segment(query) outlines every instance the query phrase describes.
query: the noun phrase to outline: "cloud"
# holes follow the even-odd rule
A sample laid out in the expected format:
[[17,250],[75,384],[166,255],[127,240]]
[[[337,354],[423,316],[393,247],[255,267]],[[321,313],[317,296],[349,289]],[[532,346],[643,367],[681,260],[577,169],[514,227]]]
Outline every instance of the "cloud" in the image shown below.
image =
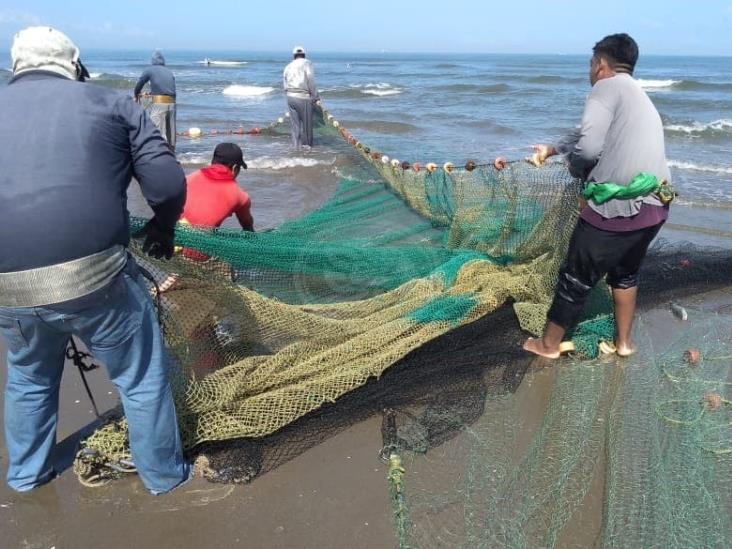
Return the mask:
[[0,9],[0,24],[9,24],[32,25],[41,25],[41,18],[35,14],[18,10],[8,9]]

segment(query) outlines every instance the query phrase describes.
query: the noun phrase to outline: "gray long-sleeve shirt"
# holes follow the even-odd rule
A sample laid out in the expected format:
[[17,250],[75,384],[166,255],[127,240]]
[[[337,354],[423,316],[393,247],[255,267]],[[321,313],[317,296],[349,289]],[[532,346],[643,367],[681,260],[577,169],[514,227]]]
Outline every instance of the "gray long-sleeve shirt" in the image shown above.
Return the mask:
[[144,71],[138,80],[134,89],[134,95],[136,96],[140,94],[145,84],[150,81],[150,90],[153,95],[164,95],[176,97],[176,89],[175,78],[171,70],[165,67],[165,61],[161,53],[157,52],[153,56],[151,62],[151,66]]
[[[609,182],[626,185],[641,172],[651,173],[660,179],[670,180],[670,174],[665,154],[665,147],[662,121],[655,107],[641,86],[628,74],[620,73],[612,77],[596,82],[587,99],[580,128],[562,139],[555,147],[560,154],[566,154],[571,174],[586,181]],[[605,218],[630,217],[638,214],[642,203],[662,205],[653,194],[633,200],[612,200],[602,205],[590,203],[590,207]]]
[[129,241],[129,218],[126,192],[132,177],[136,178],[146,199],[163,228],[172,228],[180,215],[185,199],[185,175],[168,146],[141,107],[130,98],[114,90],[88,83],[77,82],[49,72],[36,71],[21,74],[0,90],[0,167],[0,273],[26,270],[60,263],[94,254],[118,244],[127,245]]
[[319,100],[319,96],[314,76],[314,71],[311,62],[304,58],[298,58],[289,63],[283,71],[283,87],[288,96],[303,99]]

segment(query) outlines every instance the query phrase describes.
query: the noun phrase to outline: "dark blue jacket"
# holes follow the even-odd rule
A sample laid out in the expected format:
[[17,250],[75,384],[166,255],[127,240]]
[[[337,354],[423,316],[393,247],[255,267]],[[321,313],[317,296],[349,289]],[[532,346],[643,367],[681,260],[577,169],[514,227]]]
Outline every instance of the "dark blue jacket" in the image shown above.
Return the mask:
[[129,218],[126,192],[132,177],[138,179],[142,192],[162,226],[171,228],[179,217],[185,200],[185,175],[163,138],[140,106],[117,91],[92,84],[74,81],[48,72],[35,71],[22,74],[0,89],[0,272],[9,272],[46,266],[90,255],[118,244],[128,245],[129,239]]
[[140,95],[145,84],[150,81],[150,90],[153,95],[165,95],[175,97],[176,93],[175,77],[172,72],[165,66],[165,61],[163,55],[156,51],[151,60],[151,66],[145,70],[139,79],[134,89],[134,96]]

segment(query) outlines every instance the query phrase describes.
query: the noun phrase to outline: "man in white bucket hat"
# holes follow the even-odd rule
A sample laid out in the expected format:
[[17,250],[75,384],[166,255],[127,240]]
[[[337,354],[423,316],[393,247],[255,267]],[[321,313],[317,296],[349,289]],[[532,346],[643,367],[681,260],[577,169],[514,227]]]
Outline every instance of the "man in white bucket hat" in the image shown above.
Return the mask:
[[293,61],[288,64],[284,70],[283,77],[283,86],[285,90],[292,129],[292,140],[294,148],[300,148],[304,146],[313,147],[313,128],[312,123],[313,105],[321,100],[320,99],[315,81],[312,63],[306,59],[306,50],[301,46],[296,46],[293,50]]
[[147,239],[142,249],[155,257],[172,256],[174,227],[185,200],[185,175],[169,148],[140,106],[132,98],[110,89],[80,82],[85,76],[78,49],[66,35],[50,27],[30,27],[16,34],[11,50],[13,77],[0,91],[0,245],[0,332],[6,341],[8,373],[4,401],[5,436],[8,453],[7,483],[17,491],[28,491],[51,480],[56,474],[56,430],[61,376],[69,337],[77,336],[107,368],[111,380],[118,389],[129,426],[129,439],[134,463],[146,488],[156,495],[171,490],[189,477],[189,465],[184,461],[169,377],[172,365],[163,342],[153,306],[134,259],[128,253],[130,219],[126,207],[128,185],[134,175],[155,215],[144,230]]

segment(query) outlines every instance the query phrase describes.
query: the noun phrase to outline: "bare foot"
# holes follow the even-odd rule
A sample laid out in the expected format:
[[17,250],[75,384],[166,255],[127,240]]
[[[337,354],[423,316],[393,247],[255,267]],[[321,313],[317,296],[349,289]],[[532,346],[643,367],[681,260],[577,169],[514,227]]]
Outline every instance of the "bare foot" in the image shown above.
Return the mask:
[[632,355],[636,352],[636,348],[634,344],[630,343],[628,344],[616,344],[616,354],[621,357],[628,357]]
[[556,359],[560,357],[560,353],[558,349],[548,349],[544,344],[542,339],[532,338],[528,338],[524,344],[523,349],[539,356],[550,359]]

